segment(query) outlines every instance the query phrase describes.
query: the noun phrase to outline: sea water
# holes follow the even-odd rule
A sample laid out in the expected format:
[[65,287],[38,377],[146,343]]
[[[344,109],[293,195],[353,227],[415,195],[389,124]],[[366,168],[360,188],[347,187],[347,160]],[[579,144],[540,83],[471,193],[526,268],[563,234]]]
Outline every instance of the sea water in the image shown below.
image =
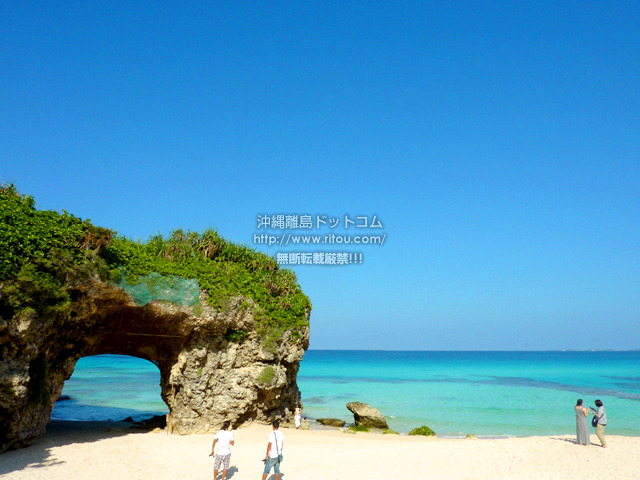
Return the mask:
[[603,400],[608,416],[607,433],[640,436],[640,352],[389,352],[367,351],[309,351],[303,360],[298,380],[304,404],[304,414],[313,417],[334,417],[353,422],[353,416],[344,408],[348,401],[362,401],[375,407],[388,419],[389,427],[402,433],[425,424],[441,436],[463,436],[470,433],[479,436],[521,436],[575,433],[575,418],[574,407],[578,398],[583,398],[586,405],[593,405],[596,398]]
[[55,420],[90,421],[120,421],[130,417],[136,422],[154,416],[168,413],[168,408],[161,398],[160,373],[156,365],[149,361],[134,357],[118,355],[99,355],[79,359],[72,375],[65,383],[60,400],[55,404],[51,418]]
[[[470,433],[480,437],[493,437],[568,434],[575,433],[574,407],[578,398],[583,398],[586,405],[594,406],[595,398],[603,400],[608,416],[607,434],[640,436],[640,352],[473,352],[335,351],[311,350],[306,353],[300,367],[298,385],[302,393],[303,415],[311,419],[330,417],[352,422],[354,417],[346,408],[347,402],[360,401],[374,406],[387,418],[390,428],[405,434],[417,426],[427,425],[440,436],[458,437]],[[150,362],[125,356],[104,355],[80,359],[72,376],[65,384],[63,395],[71,398],[56,404],[51,418],[71,420],[121,420],[130,415],[135,420],[169,412],[160,397],[159,370]]]

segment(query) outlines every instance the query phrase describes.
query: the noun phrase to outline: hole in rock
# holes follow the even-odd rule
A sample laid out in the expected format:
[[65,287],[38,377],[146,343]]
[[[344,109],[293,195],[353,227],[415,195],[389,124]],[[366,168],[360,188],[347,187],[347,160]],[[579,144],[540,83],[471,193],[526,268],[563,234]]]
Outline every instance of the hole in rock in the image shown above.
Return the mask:
[[155,416],[168,414],[169,410],[161,397],[160,372],[155,364],[147,360],[131,356],[110,354],[85,357],[79,359],[70,378],[65,382],[62,393],[55,405],[51,416],[51,420],[86,421],[121,421],[130,416],[136,422]]

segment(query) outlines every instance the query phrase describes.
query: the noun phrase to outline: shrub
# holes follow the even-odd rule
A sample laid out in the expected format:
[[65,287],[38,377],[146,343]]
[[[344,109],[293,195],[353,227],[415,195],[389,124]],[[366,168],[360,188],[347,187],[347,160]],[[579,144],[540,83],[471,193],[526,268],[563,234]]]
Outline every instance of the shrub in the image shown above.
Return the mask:
[[226,333],[225,334],[225,339],[230,342],[239,342],[245,338],[249,335],[246,331],[239,329],[241,330],[228,329]]
[[7,280],[0,296],[0,317],[9,319],[16,315],[45,318],[54,320],[64,318],[71,313],[72,297],[66,286],[76,284],[95,274],[103,275],[108,273],[106,266],[95,254],[110,240],[111,232],[105,229],[100,229],[65,212],[37,211],[33,197],[19,194],[13,185],[0,185],[0,280]]
[[65,263],[76,264],[84,263],[86,249],[80,249],[84,245],[92,246],[91,242],[86,243],[86,237],[91,235],[91,231],[97,229],[88,221],[83,221],[66,212],[60,213],[53,211],[38,211],[35,207],[35,201],[32,197],[19,194],[14,185],[0,185],[0,279],[15,277],[24,265],[37,259],[42,260],[50,259],[52,252],[58,252],[58,256],[64,256]]
[[275,369],[271,366],[265,366],[260,374],[257,379],[258,383],[264,385],[268,385],[272,384],[276,374]]
[[423,426],[416,428],[415,428],[409,432],[409,435],[413,435],[432,436],[436,436],[435,432],[434,432],[428,427],[423,425]]
[[370,428],[362,425],[351,425],[348,430],[354,432],[369,432],[370,430]]

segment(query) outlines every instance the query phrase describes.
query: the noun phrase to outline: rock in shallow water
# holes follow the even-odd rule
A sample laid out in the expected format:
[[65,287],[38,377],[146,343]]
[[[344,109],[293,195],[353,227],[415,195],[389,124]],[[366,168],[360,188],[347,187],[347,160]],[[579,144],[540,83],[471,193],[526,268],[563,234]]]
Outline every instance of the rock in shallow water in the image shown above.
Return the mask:
[[379,428],[384,429],[389,428],[385,418],[378,410],[365,403],[359,402],[349,402],[346,406],[354,415],[354,422],[356,426],[363,426],[373,428]]
[[343,427],[346,423],[346,422],[340,419],[334,418],[318,418],[316,421],[322,425],[336,427]]

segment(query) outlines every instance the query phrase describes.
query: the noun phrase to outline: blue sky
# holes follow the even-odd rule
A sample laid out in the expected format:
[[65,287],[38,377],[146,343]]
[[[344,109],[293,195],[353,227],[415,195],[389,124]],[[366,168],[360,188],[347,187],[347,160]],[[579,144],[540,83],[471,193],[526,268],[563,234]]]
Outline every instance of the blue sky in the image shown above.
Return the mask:
[[[363,253],[363,263],[343,266],[308,265],[292,267],[313,304],[311,348],[446,350],[640,348],[640,2],[509,2],[168,2],[51,2],[7,1],[0,22],[0,179],[35,197],[38,208],[63,210],[140,240],[178,228],[200,231],[213,226],[225,237],[272,254],[302,251],[293,247],[268,247],[253,243],[258,215],[321,215],[342,220],[337,229],[271,230],[271,234],[388,234],[384,245],[309,247],[305,251]],[[344,217],[378,217],[382,229],[344,229]]]

